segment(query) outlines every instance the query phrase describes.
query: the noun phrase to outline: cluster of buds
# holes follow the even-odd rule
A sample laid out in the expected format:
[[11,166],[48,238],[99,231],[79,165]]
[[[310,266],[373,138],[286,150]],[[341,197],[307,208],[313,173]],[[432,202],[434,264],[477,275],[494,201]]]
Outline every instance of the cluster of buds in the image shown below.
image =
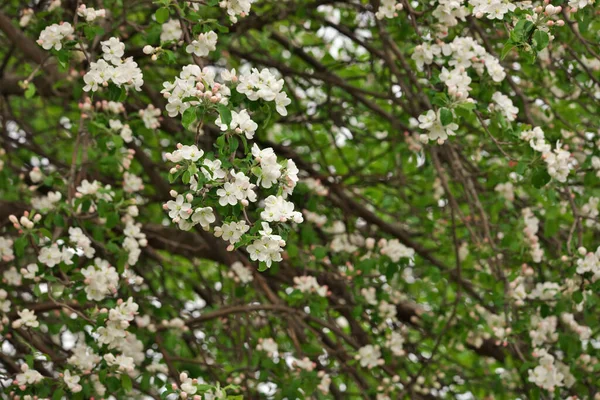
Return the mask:
[[[562,6],[554,6],[550,4],[550,0],[544,0],[545,7],[543,6],[538,6],[533,10],[538,14],[543,14],[548,17],[562,13]],[[564,20],[560,20],[554,21],[555,20],[550,20],[545,23],[549,26],[553,26],[555,25],[560,26],[564,26],[565,23]]]
[[98,18],[105,18],[106,16],[106,10],[104,9],[100,9],[96,10],[96,9],[90,7],[88,8],[85,4],[81,4],[78,8],[77,10],[77,14],[82,17],[85,18],[86,22],[91,22]]
[[135,150],[133,149],[127,149],[125,153],[125,155],[122,161],[122,167],[126,170],[128,170],[130,167],[135,154]]
[[85,97],[83,101],[78,103],[78,107],[82,112],[91,111],[93,110],[93,105],[91,100],[89,97]]
[[[100,111],[110,112],[114,114],[118,114],[123,113],[125,112],[125,108],[123,104],[123,103],[112,101],[103,100],[101,101],[97,101],[95,104],[96,109]],[[87,101],[90,98],[86,98]]]
[[154,47],[150,45],[145,45],[142,50],[144,54],[149,55],[151,55],[151,60],[155,62],[158,58],[158,56],[162,50],[162,47]]
[[13,224],[14,227],[19,230],[19,233],[23,233],[23,229],[33,229],[34,225],[41,220],[42,217],[41,214],[36,214],[30,219],[30,215],[29,211],[25,211],[23,215],[19,219],[14,215],[9,215],[9,219]]

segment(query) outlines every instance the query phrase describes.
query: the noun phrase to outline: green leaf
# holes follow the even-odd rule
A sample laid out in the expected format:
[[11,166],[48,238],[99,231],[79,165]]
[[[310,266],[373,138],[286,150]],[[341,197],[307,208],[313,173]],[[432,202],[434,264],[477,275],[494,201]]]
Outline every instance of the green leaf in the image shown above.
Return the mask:
[[64,391],[62,388],[58,388],[54,393],[52,397],[52,400],[60,400],[62,399],[64,395]]
[[168,8],[166,7],[161,7],[156,11],[155,16],[157,22],[161,24],[165,23],[169,18],[170,17],[170,13]]
[[121,86],[121,87],[118,86],[112,83],[109,83],[108,88],[109,100],[114,101],[121,101],[120,99],[125,96],[125,88]]
[[28,240],[26,236],[20,236],[14,243],[14,247],[16,256],[18,257],[22,257],[24,253],[24,249],[26,248],[28,244]]
[[544,186],[552,179],[545,168],[541,168],[534,172],[534,173],[532,177],[532,182],[534,186],[534,187],[539,188],[538,189]]
[[29,83],[26,90],[25,91],[24,96],[26,99],[30,99],[31,98],[35,95],[36,91],[36,88],[34,84],[33,83]]
[[126,374],[122,374],[121,376],[121,380],[122,386],[126,393],[132,390],[132,382],[130,377]]
[[182,124],[183,124],[185,128],[189,128],[189,126],[193,124],[196,120],[196,112],[194,107],[189,107],[191,108],[186,109],[183,114],[182,117]]
[[260,262],[258,267],[258,271],[261,272],[267,271],[268,267],[265,262]]
[[452,111],[446,108],[441,108],[440,111],[440,120],[443,126],[446,126],[453,122],[453,118],[454,118]]
[[517,46],[509,40],[509,41],[505,43],[502,49],[501,56],[501,60],[505,60],[504,59],[508,54],[513,49]]
[[219,113],[221,118],[221,122],[226,125],[229,126],[232,120],[232,115],[230,110],[225,105],[219,104],[217,107]]
[[534,48],[538,51],[540,51],[547,47],[549,43],[549,35],[545,32],[538,29],[534,32],[532,40],[533,40]]

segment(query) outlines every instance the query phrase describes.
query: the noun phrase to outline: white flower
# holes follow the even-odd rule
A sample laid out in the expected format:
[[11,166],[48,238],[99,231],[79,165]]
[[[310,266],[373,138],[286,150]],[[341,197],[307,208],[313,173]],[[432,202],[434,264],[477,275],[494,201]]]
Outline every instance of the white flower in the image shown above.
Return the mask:
[[402,258],[406,258],[413,259],[415,252],[412,248],[409,248],[400,243],[398,239],[393,239],[388,241],[384,240],[381,241],[380,244],[381,249],[380,250],[381,254],[388,256],[393,262],[398,262]]
[[161,29],[160,42],[163,43],[170,41],[178,41],[181,37],[183,32],[179,21],[175,19],[172,19],[161,25]]
[[261,351],[265,351],[269,356],[272,356],[278,353],[278,344],[272,338],[262,339],[263,338],[259,339],[259,343],[257,346],[257,350]]
[[371,369],[384,363],[383,359],[380,358],[381,354],[379,346],[367,345],[362,347],[358,351],[358,353],[355,357],[355,359],[359,360],[361,366]]
[[63,259],[63,254],[56,243],[53,243],[51,246],[42,248],[38,256],[38,261],[47,266],[51,268],[60,263]]
[[241,262],[237,261],[231,265],[232,272],[233,271],[238,278],[241,283],[245,284],[249,283],[253,281],[253,277],[252,272],[249,268],[245,267]]
[[64,374],[63,379],[65,383],[71,392],[76,393],[81,391],[82,390],[82,386],[78,383],[80,381],[80,377],[77,375],[71,375],[71,373],[69,370],[65,370]]
[[221,168],[222,164],[220,160],[214,160],[204,159],[201,169],[202,172],[206,178],[206,179],[211,180],[223,179],[226,175],[226,171]]
[[3,261],[7,262],[13,260],[14,258],[14,254],[12,246],[13,246],[13,240],[5,238],[0,236],[0,257]]
[[226,8],[228,14],[232,23],[237,23],[237,16],[241,16],[243,17],[248,15],[250,11],[252,0],[221,0],[218,5],[222,8]]
[[103,54],[103,58],[107,61],[115,65],[121,64],[121,59],[124,54],[125,45],[116,37],[112,37],[107,40],[100,42]]
[[63,45],[62,42],[65,38],[69,38],[73,35],[74,31],[73,27],[67,22],[64,22],[60,24],[54,24],[47,27],[41,32],[37,43],[41,46],[46,50],[50,50],[53,47],[56,51],[61,50]]
[[85,291],[88,299],[92,301],[101,301],[107,296],[116,292],[118,287],[119,277],[115,268],[110,266],[108,262],[99,258],[96,258],[93,265],[91,265],[81,270],[81,272],[85,278],[84,283],[86,284]]
[[35,384],[41,382],[44,378],[38,371],[29,368],[27,364],[21,364],[21,369],[22,373],[17,374],[16,379],[19,385],[28,385]]
[[304,293],[315,293],[322,297],[326,297],[329,288],[325,285],[323,286],[319,285],[315,277],[311,276],[296,276],[293,280],[295,284],[294,288]]
[[437,114],[434,110],[430,110],[418,117],[419,123],[419,128],[429,131],[426,137],[430,140],[437,140],[438,144],[443,144],[448,138],[448,136],[453,136],[458,128],[457,123],[451,123],[445,126],[442,125],[438,110]]
[[400,333],[393,331],[386,342],[386,346],[391,350],[393,354],[397,356],[402,356],[406,354],[403,348],[404,341],[404,337]]
[[275,196],[271,195],[265,199],[265,210],[261,212],[261,218],[266,221],[271,222],[286,222],[290,220],[297,223],[303,222],[303,217],[301,212],[294,211],[294,204],[285,200],[282,196]]
[[182,159],[187,160],[194,162],[198,161],[204,154],[203,150],[198,149],[196,145],[184,145],[180,150]]
[[539,365],[532,370],[528,370],[529,377],[529,381],[546,390],[553,392],[555,388],[564,386],[564,374],[562,374],[554,363],[555,360],[553,356],[542,349],[537,349],[533,352],[539,357]]
[[222,131],[225,131],[229,129],[234,131],[239,134],[245,134],[246,138],[250,140],[254,137],[254,134],[258,126],[250,117],[246,109],[239,112],[233,111],[231,112],[232,118],[230,125],[228,126],[222,123],[220,115],[214,123],[219,126]]
[[503,183],[497,184],[494,190],[497,192],[503,197],[510,202],[513,202],[515,198],[514,191],[514,185],[510,182],[505,182],[507,183]]
[[175,200],[176,201],[171,200],[166,203],[167,208],[169,211],[169,217],[173,219],[178,217],[184,219],[189,218],[192,213],[191,204],[184,201],[184,197],[182,195],[178,195]]
[[210,51],[216,50],[216,44],[218,39],[218,35],[213,31],[208,32],[199,34],[198,39],[193,41],[186,48],[186,53],[192,53],[199,57],[203,57],[208,55]]
[[24,309],[16,313],[21,317],[13,322],[13,327],[18,327],[25,326],[35,328],[39,327],[39,322],[37,321],[37,317],[34,312],[28,309]]
[[378,9],[376,13],[376,18],[380,20],[385,18],[389,18],[389,19],[393,18],[397,15],[397,11],[401,11],[403,7],[402,4],[393,0],[381,0]]
[[213,234],[217,237],[222,237],[223,240],[228,241],[232,244],[236,243],[240,240],[242,235],[247,232],[251,227],[245,223],[247,222],[243,221],[235,222],[225,223],[220,227],[216,227]]
[[215,215],[214,215],[212,207],[204,207],[200,208],[197,208],[192,216],[192,220],[194,223],[198,223],[207,231],[210,226],[210,224],[214,223],[216,219]]
[[495,92],[492,97],[492,100],[499,106],[502,113],[508,121],[514,121],[516,118],[519,111],[517,107],[514,107],[511,99],[507,96],[499,92]]

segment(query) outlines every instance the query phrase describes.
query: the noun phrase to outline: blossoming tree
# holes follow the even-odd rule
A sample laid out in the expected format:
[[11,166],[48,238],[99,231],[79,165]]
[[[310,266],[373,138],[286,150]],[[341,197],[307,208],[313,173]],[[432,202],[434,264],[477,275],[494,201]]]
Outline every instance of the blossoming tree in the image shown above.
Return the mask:
[[433,0],[429,2],[385,0],[36,0],[28,2],[9,0],[0,5],[0,375],[3,399],[378,399],[600,399],[600,218],[600,20],[594,0]]

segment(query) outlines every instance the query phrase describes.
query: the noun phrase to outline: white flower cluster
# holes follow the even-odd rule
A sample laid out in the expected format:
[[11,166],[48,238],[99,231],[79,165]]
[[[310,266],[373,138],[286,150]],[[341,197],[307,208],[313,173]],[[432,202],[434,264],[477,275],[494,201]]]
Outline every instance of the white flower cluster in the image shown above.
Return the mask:
[[469,14],[469,10],[464,6],[464,0],[439,0],[438,5],[433,12],[433,16],[438,20],[441,25],[445,27],[450,27],[458,25],[458,19],[465,21],[465,17]]
[[594,282],[600,279],[600,247],[598,247],[595,253],[593,252],[587,252],[583,258],[577,260],[577,267],[576,271],[578,274],[582,275],[588,272],[592,272],[592,281]]
[[36,42],[46,50],[53,48],[58,51],[62,49],[63,45],[63,40],[67,39],[67,40],[71,39],[74,32],[73,26],[67,22],[63,22],[59,24],[54,24],[47,27],[41,32],[39,38]]
[[343,252],[351,253],[355,251],[360,247],[364,246],[365,240],[363,236],[356,232],[349,234],[346,231],[346,224],[342,221],[334,221],[332,226],[324,229],[327,233],[334,235],[334,237],[329,246],[331,250],[336,253]]
[[32,198],[31,202],[32,208],[42,213],[46,213],[54,209],[57,203],[62,199],[62,194],[57,191],[55,192],[48,192],[45,196],[41,196]]
[[557,327],[558,319],[556,316],[551,316],[544,318],[534,315],[531,319],[531,325],[534,329],[529,330],[530,339],[531,338],[533,347],[538,347],[543,344],[556,342],[558,339]]
[[13,240],[9,238],[1,237],[0,235],[0,257],[3,261],[8,262],[13,260],[14,258],[13,244]]
[[138,176],[129,172],[125,171],[123,174],[123,188],[124,192],[129,193],[134,193],[143,190],[144,188],[143,180]]
[[499,110],[504,116],[508,121],[513,121],[516,119],[519,109],[513,105],[512,101],[509,97],[505,95],[500,92],[495,92],[492,97],[492,99],[499,108]]
[[44,378],[44,376],[34,369],[29,368],[29,367],[25,362],[21,366],[21,373],[17,374],[15,379],[19,385],[30,385],[35,384],[41,382]]
[[137,63],[133,61],[131,56],[122,61],[125,46],[117,37],[112,37],[105,41],[101,42],[101,46],[104,58],[90,64],[90,69],[84,76],[85,87],[82,89],[87,92],[91,90],[94,92],[98,90],[100,86],[108,86],[109,81],[118,86],[133,87],[136,91],[140,91],[143,84],[143,77],[142,72]]
[[589,327],[579,324],[575,319],[574,315],[570,313],[561,313],[561,321],[567,326],[574,332],[578,335],[581,340],[589,340],[592,335],[592,331]]
[[151,104],[145,109],[139,110],[139,114],[146,128],[154,130],[160,127],[160,119],[161,113],[160,109],[155,107]]
[[540,245],[539,240],[537,233],[539,229],[539,220],[533,213],[530,208],[524,208],[522,211],[522,215],[524,219],[525,224],[525,228],[523,230],[526,240],[530,247],[530,253],[534,262],[539,263],[541,262],[544,255],[544,252]]
[[92,258],[95,254],[95,250],[92,246],[91,239],[85,234],[81,228],[77,227],[70,227],[68,231],[69,237],[70,242],[76,246],[78,250],[82,252],[84,256],[88,258]]
[[71,259],[74,255],[74,253],[71,249],[66,246],[59,248],[58,243],[54,243],[49,246],[44,247],[40,249],[38,257],[38,261],[43,264],[50,268],[51,268],[63,262],[67,265],[72,265],[73,263]]
[[534,289],[530,292],[529,297],[531,299],[535,299],[551,303],[555,303],[556,297],[560,292],[561,288],[559,284],[552,282],[544,282],[542,283],[537,283]]
[[388,349],[396,356],[404,356],[406,353],[403,347],[405,341],[404,337],[400,332],[392,331],[387,340],[385,344]]
[[303,293],[315,293],[322,297],[327,296],[328,290],[328,286],[326,285],[320,286],[317,280],[314,276],[297,276],[293,278],[294,284],[294,289],[298,290]]
[[231,111],[232,117],[231,121],[229,125],[223,123],[220,116],[216,119],[215,124],[220,127],[221,131],[233,131],[238,134],[244,134],[247,139],[253,139],[256,130],[258,126],[250,117],[247,111],[244,109],[239,112]]
[[164,23],[161,27],[160,42],[163,43],[171,41],[179,41],[183,33],[180,22],[175,19],[171,19]]
[[93,349],[85,344],[83,340],[83,334],[80,334],[81,338],[76,345],[71,351],[71,356],[67,360],[68,363],[82,371],[90,371],[94,369],[97,364],[101,361],[101,357],[93,351]]
[[529,377],[529,381],[544,389],[553,392],[556,387],[569,387],[576,381],[569,371],[569,367],[557,360],[555,360],[555,357],[543,349],[536,349],[533,355],[539,359],[539,365],[532,370],[528,371]]
[[216,50],[216,44],[218,39],[218,35],[213,31],[208,32],[199,34],[197,39],[192,41],[189,45],[186,46],[186,52],[192,54],[199,57],[203,57],[207,56],[210,52]]
[[424,114],[423,114],[418,117],[419,123],[419,128],[429,131],[427,134],[420,135],[419,139],[424,143],[430,140],[437,141],[438,144],[442,144],[447,140],[449,136],[454,136],[458,126],[456,123],[450,123],[445,126],[442,123],[440,117],[440,111],[429,110]]
[[594,4],[595,0],[569,0],[569,5],[572,9],[571,8],[571,12],[575,12],[578,10],[576,9],[581,9],[589,5],[590,5]]
[[512,182],[507,182],[503,183],[500,183],[496,185],[494,190],[497,192],[508,201],[512,203],[514,201],[515,197],[514,190],[514,186]]
[[[258,163],[260,168],[254,168],[253,173],[258,177],[257,184],[265,188],[271,188],[274,184],[279,183],[283,189],[282,194],[284,198],[291,194],[296,186],[299,179],[298,176],[299,171],[293,160],[288,159],[281,164],[277,162],[277,157],[272,148],[268,148],[261,150],[255,143],[252,148],[252,154]],[[294,220],[302,217],[293,216]]]
[[276,105],[276,109],[279,114],[283,116],[287,115],[286,106],[292,102],[283,90],[284,80],[278,78],[269,70],[265,68],[260,71],[254,67],[250,73],[241,74],[236,89],[239,93],[245,94],[249,100],[254,101],[261,99],[265,101],[274,101]]
[[479,18],[483,17],[485,15],[489,19],[497,19],[502,20],[507,13],[512,12],[517,8],[517,4],[508,0],[469,0],[469,4],[473,7],[472,14]]
[[387,240],[382,238],[378,243],[380,249],[380,253],[387,256],[394,262],[398,262],[402,258],[406,258],[413,259],[415,252],[412,248],[407,247],[401,243],[400,243],[398,239]]
[[246,249],[253,261],[265,262],[265,263],[269,268],[273,262],[280,262],[282,259],[281,254],[286,243],[280,235],[274,235],[272,229],[267,222],[261,222],[262,230],[259,230],[260,238],[253,241]]
[[276,341],[274,339],[270,338],[262,339],[264,338],[259,338],[259,343],[256,347],[257,350],[266,352],[269,357],[272,357],[278,354],[278,345]]
[[568,151],[562,149],[560,142],[557,142],[556,147],[553,151],[551,147],[545,140],[545,136],[543,130],[539,127],[535,127],[534,129],[521,132],[520,138],[523,140],[529,141],[530,145],[534,150],[542,153],[542,157],[545,161],[548,173],[551,177],[562,183],[565,183],[570,172],[574,165],[571,155]]
[[141,254],[141,247],[145,247],[147,243],[146,235],[141,231],[141,223],[134,223],[131,219],[126,222],[126,226],[123,232],[125,236],[123,243],[123,247],[128,253],[128,260],[127,262],[130,267],[136,264]]
[[85,18],[86,22],[91,22],[98,18],[102,18],[106,17],[106,10],[104,9],[100,9],[96,10],[96,9],[90,7],[88,8],[85,4],[81,4],[78,8],[76,13],[80,16]]
[[261,213],[261,218],[268,222],[283,222],[292,221],[296,223],[303,223],[303,218],[302,213],[294,210],[294,204],[285,200],[282,196],[277,196],[271,195],[265,199],[265,209]]
[[250,12],[252,0],[222,0],[218,3],[220,7],[226,9],[228,15],[232,23],[236,23],[238,20],[237,16],[243,17],[247,16]]
[[[165,108],[171,118],[181,114],[190,107],[205,103],[206,104],[227,104],[231,91],[227,85],[216,82],[216,71],[212,68],[206,67],[202,69],[196,65],[188,65],[183,67],[179,77],[176,77],[174,82],[164,82],[162,91],[161,92],[168,102]],[[228,75],[222,73],[221,76],[225,82],[223,77]]]
[[[106,326],[102,326],[97,329],[95,337],[99,343],[108,345],[109,349],[120,349],[127,346],[128,342],[126,340],[127,335],[133,335],[126,331],[132,321],[138,313],[138,306],[131,297],[126,302],[119,299],[115,308],[110,309]],[[107,362],[117,363],[122,365],[123,369],[128,369],[133,362],[132,358],[124,356],[115,357],[109,353],[104,356]]]
[[133,142],[133,132],[128,124],[124,124],[119,120],[110,119],[109,122],[109,126],[112,131],[119,133],[124,142],[129,143]]
[[28,327],[35,328],[39,327],[39,322],[37,321],[37,317],[34,312],[28,309],[24,309],[17,312],[20,318],[13,321],[12,326],[14,329],[18,329],[24,326]]
[[84,282],[86,285],[85,290],[88,300],[95,301],[101,301],[107,296],[116,294],[119,282],[119,277],[115,268],[111,266],[108,261],[99,258],[95,258],[94,263],[86,268],[82,269],[81,272],[85,278]]
[[[494,82],[500,82],[505,79],[506,74],[498,59],[488,53],[483,46],[479,45],[472,37],[457,37],[450,43],[436,44],[424,43],[416,47],[412,57],[416,64],[419,70],[423,70],[423,66],[432,64],[435,61],[438,65],[442,66],[446,64],[454,69],[439,76],[446,84],[449,88],[449,93],[453,96],[459,99],[466,99],[468,95],[470,80],[465,77],[467,68],[473,68],[479,76],[483,75],[484,71],[491,77]],[[443,58],[443,57],[450,57],[449,61]]]
[[377,19],[381,20],[385,18],[393,18],[397,16],[397,12],[403,10],[403,5],[395,0],[381,0],[377,11],[375,15]]
[[231,265],[232,273],[230,273],[230,277],[234,277],[235,280],[241,282],[242,284],[246,284],[251,282],[254,280],[253,275],[251,270],[243,265],[243,263],[236,261]]

